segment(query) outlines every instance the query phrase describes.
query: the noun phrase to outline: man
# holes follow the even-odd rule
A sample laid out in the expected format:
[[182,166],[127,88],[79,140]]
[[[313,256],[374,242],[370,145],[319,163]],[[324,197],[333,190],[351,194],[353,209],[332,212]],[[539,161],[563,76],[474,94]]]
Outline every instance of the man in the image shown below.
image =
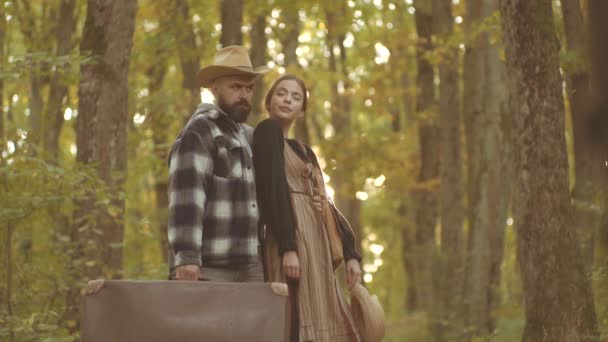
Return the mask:
[[244,123],[250,112],[255,79],[269,71],[266,67],[253,68],[246,49],[241,46],[229,46],[218,51],[214,58],[214,63],[202,69],[196,76],[200,86],[210,88],[215,97],[215,104],[201,104],[178,136],[171,150],[169,160],[169,215],[168,236],[172,254],[172,278],[177,280],[246,281],[263,281],[263,271],[258,256],[257,224],[259,217],[250,144],[253,129]]

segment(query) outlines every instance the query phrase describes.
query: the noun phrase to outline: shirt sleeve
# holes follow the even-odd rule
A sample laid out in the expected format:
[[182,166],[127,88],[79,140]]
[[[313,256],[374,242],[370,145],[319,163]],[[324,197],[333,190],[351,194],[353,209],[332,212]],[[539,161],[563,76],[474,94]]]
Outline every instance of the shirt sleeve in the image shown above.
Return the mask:
[[285,173],[284,154],[284,142],[282,130],[278,122],[272,119],[266,119],[258,124],[254,132],[253,149],[257,197],[260,206],[261,222],[270,228],[277,242],[279,255],[287,251],[297,251],[295,233],[295,223],[289,190]]
[[212,173],[213,167],[213,160],[210,150],[198,133],[191,131],[186,131],[176,142],[171,151],[169,166],[169,183],[168,187],[169,197],[169,212],[168,235],[169,243],[175,255],[175,266],[190,264],[201,265],[201,253],[203,230],[203,217],[207,196],[205,190],[206,181]]
[[356,240],[352,229],[349,223],[342,213],[337,209],[333,202],[330,201],[330,206],[336,218],[338,223],[338,227],[340,231],[342,241],[344,258],[345,262],[351,259],[357,259],[360,263],[362,259],[361,256],[357,251],[356,244]]

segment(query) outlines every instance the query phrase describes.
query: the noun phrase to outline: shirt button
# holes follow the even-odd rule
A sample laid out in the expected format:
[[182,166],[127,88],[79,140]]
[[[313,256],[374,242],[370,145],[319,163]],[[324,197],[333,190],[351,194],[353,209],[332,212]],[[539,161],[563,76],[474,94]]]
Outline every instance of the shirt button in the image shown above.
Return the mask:
[[256,208],[256,204],[252,204],[252,207],[255,208]]

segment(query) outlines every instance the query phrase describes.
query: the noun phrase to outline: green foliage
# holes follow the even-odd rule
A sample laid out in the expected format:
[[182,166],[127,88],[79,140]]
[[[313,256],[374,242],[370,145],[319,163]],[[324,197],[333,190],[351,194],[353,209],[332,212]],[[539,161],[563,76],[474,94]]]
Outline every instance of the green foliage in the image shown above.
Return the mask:
[[[78,51],[77,43],[67,56],[55,56],[54,19],[60,0],[32,2],[30,13],[17,10],[16,1],[0,1],[9,16],[5,45],[7,63],[0,63],[0,78],[4,83],[1,104],[4,129],[0,134],[0,183],[0,217],[0,340],[8,340],[11,330],[19,341],[77,341],[78,317],[70,316],[69,297],[83,287],[89,274],[108,275],[95,254],[99,253],[98,238],[102,234],[93,213],[76,213],[80,203],[90,198],[94,206],[122,220],[125,226],[123,242],[110,246],[123,252],[122,277],[134,279],[167,279],[167,266],[163,256],[167,248],[162,226],[167,222],[167,208],[159,203],[165,194],[156,188],[167,180],[167,154],[173,141],[191,112],[183,84],[178,38],[189,28],[176,15],[173,0],[140,0],[130,64],[129,85],[128,169],[125,188],[113,193],[96,174],[94,165],[85,167],[75,161],[79,66],[96,61],[96,57]],[[372,278],[366,285],[382,302],[388,320],[386,341],[428,341],[427,318],[425,312],[409,312],[406,305],[409,284],[404,267],[404,252],[414,248],[403,243],[403,234],[411,232],[415,225],[412,212],[416,200],[411,194],[416,190],[438,191],[439,179],[418,182],[420,165],[419,126],[439,121],[436,105],[423,112],[415,110],[418,91],[416,58],[419,44],[412,7],[407,1],[371,1],[319,2],[303,0],[258,0],[245,2],[245,44],[250,46],[250,26],[257,15],[267,15],[268,62],[276,66],[265,78],[266,86],[283,72],[294,72],[305,80],[311,96],[306,117],[313,146],[319,153],[323,166],[340,196],[361,198],[363,264]],[[43,108],[50,93],[49,78],[57,70],[69,90],[61,111],[67,111],[59,142],[59,158],[50,158],[43,146],[32,143],[39,138],[31,129],[32,76],[40,77]],[[482,336],[477,340],[512,341],[520,338],[523,327],[523,294],[519,280],[514,229],[507,230],[500,291],[501,304],[495,313],[499,324],[492,336]],[[469,23],[465,15],[466,0],[453,5],[453,14],[464,18],[463,24],[455,24],[452,35],[432,38],[434,50],[424,55],[435,67],[450,53],[464,54],[465,47],[474,47],[479,35],[489,35],[491,44],[501,43],[498,12],[479,22]],[[221,33],[219,2],[214,0],[189,1],[190,17],[201,65],[210,64]],[[281,41],[292,26],[284,14],[289,10],[297,10],[301,21],[297,65],[285,69]],[[608,296],[606,268],[595,268],[594,281],[598,316],[604,336],[608,334]],[[563,70],[571,73],[586,67],[582,57],[563,52],[561,58]],[[86,0],[77,1],[78,26],[72,42],[79,43],[86,10]],[[34,22],[31,40],[23,29],[29,18]],[[112,203],[118,197],[126,202],[126,213]],[[330,50],[335,55],[336,71],[331,71]],[[341,52],[337,41],[329,41],[329,35],[340,39],[344,47]],[[11,282],[10,315],[6,299]],[[336,21],[330,22],[327,14],[333,14]],[[51,122],[44,112],[42,121]],[[337,124],[335,114],[344,119]]]

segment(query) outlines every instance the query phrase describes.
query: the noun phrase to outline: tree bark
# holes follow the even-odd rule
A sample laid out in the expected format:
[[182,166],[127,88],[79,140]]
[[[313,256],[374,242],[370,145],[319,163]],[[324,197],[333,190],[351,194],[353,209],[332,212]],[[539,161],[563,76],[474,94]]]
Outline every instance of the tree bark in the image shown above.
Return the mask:
[[436,106],[435,90],[433,81],[435,76],[433,68],[429,61],[425,58],[425,54],[432,50],[431,38],[432,32],[432,10],[431,3],[423,0],[415,0],[415,19],[418,38],[417,57],[418,68],[416,81],[419,91],[416,102],[416,111],[419,117],[419,131],[420,169],[417,182],[423,184],[415,193],[415,221],[416,225],[415,240],[416,269],[418,270],[416,287],[418,291],[417,302],[421,309],[431,313],[433,305],[433,265],[433,261],[436,257],[435,234],[438,212],[437,188],[429,183],[437,180],[439,176],[439,127],[435,118],[428,118]]
[[[199,51],[197,46],[190,15],[190,10],[186,0],[174,0],[173,6],[176,13],[174,17],[177,19],[175,24],[162,24],[165,26],[173,27],[173,31],[176,41],[176,45],[182,71],[182,87],[187,93],[186,109],[184,107],[184,120],[188,121],[196,109],[201,100],[200,89],[196,81],[196,75],[199,70]],[[171,19],[163,18],[164,22]]]
[[[6,301],[5,307],[8,323],[7,321],[8,329],[9,341],[13,342],[15,339],[15,335],[13,317],[13,276],[13,245],[12,245],[14,230],[14,226],[13,222],[9,221],[6,224],[6,239],[5,243],[6,263],[5,268],[6,266],[6,298],[4,298]],[[8,174],[3,172],[2,175],[2,187],[5,193],[9,191],[8,180]],[[3,158],[0,158],[0,166],[4,167],[5,163]]]
[[221,0],[221,14],[222,30],[220,39],[220,43],[222,47],[233,45],[243,45],[243,35],[241,29],[243,22],[243,0]]
[[[441,133],[440,201],[441,213],[441,250],[442,278],[440,282],[439,297],[441,301],[441,326],[436,332],[439,340],[458,339],[460,314],[462,303],[464,264],[462,249],[463,245],[463,198],[460,147],[460,112],[458,68],[459,60],[457,49],[446,44],[445,53],[439,65],[440,87],[439,106]],[[441,41],[446,41],[453,32],[453,18],[451,10],[451,0],[433,0],[433,24],[435,33]]]
[[563,0],[561,5],[563,17],[567,49],[572,61],[566,66],[567,82],[568,87],[567,91],[570,105],[574,137],[575,185],[572,194],[575,211],[576,230],[579,234],[586,266],[586,273],[591,276],[594,257],[594,233],[599,224],[600,216],[597,199],[598,191],[601,187],[600,177],[604,166],[600,157],[594,153],[591,140],[586,128],[590,112],[588,104],[591,99],[590,76],[588,70],[588,63],[584,25],[580,4],[578,0]]
[[[6,16],[4,6],[0,6],[0,64],[5,65],[5,51],[6,29]],[[5,130],[4,107],[3,103],[4,95],[4,82],[3,78],[0,78],[0,143],[4,145],[6,135]]]
[[[67,86],[63,77],[63,66],[58,66],[56,71],[53,74],[50,83],[50,89],[46,112],[45,116],[47,124],[44,131],[45,141],[45,149],[49,155],[50,160],[56,160],[58,155],[59,142],[59,138],[64,121],[63,104],[63,100],[67,94]],[[55,34],[57,43],[56,57],[62,57],[68,55],[74,46],[72,37],[76,27],[76,19],[74,13],[76,2],[75,0],[62,0],[60,4],[58,24]]]
[[559,48],[554,26],[551,1],[499,0],[510,90],[514,111],[514,144],[516,172],[520,177],[515,187],[514,204],[515,221],[518,229],[518,256],[524,292],[526,323],[521,341],[594,341],[599,338],[590,280],[585,274],[584,264],[572,221],[572,208],[569,201],[568,184],[568,165],[564,133],[565,115],[558,56]]
[[[283,20],[286,24],[287,31],[282,33],[281,40],[282,49],[284,56],[284,67],[289,72],[297,74],[301,68],[299,64],[296,51],[299,45],[298,39],[301,31],[301,26],[297,7],[292,4],[287,4],[284,8],[284,18]],[[310,137],[308,125],[308,115],[305,114],[305,116],[297,120],[294,127],[295,138],[298,140],[310,145]]]
[[[344,76],[347,66],[346,54],[343,50],[343,28],[344,22],[338,19],[345,14],[345,7],[338,3],[328,3],[324,5],[327,24],[327,34],[326,41],[329,51],[329,63],[331,92],[333,100],[331,104],[331,123],[335,132],[335,144],[351,137],[353,128],[350,117],[350,99],[347,94],[349,85]],[[349,220],[355,234],[357,250],[361,250],[362,231],[361,226],[361,202],[354,196],[357,186],[351,170],[342,163],[332,176],[335,180],[335,201],[340,209]],[[300,139],[309,139],[308,127],[300,129],[306,131]],[[343,83],[344,90],[343,94],[339,90],[339,82]],[[334,52],[336,46],[340,51],[340,56],[336,56]]]
[[[492,313],[499,303],[498,287],[500,282],[500,271],[504,247],[504,238],[510,195],[510,140],[508,139],[510,131],[507,90],[504,86],[506,79],[504,66],[499,59],[499,46],[490,46],[489,33],[485,32],[480,34],[466,50],[464,76],[464,109],[468,157],[469,237],[467,279],[465,290],[467,309],[467,330],[473,335],[489,336],[494,330],[497,323]],[[466,25],[475,25],[494,13],[498,8],[498,0],[478,0],[467,3],[468,16]]]
[[[267,11],[265,10],[259,13],[256,17],[250,34],[251,44],[251,60],[254,68],[266,65],[268,56],[267,51],[267,47],[268,39],[265,30],[267,26],[266,23]],[[264,111],[263,104],[265,92],[263,77],[257,77],[252,102],[252,116],[256,122],[263,116]]]
[[[79,89],[79,101],[77,127],[77,161],[87,165],[95,165],[97,173],[111,192],[110,208],[97,208],[96,225],[102,232],[99,242],[102,247],[101,258],[105,266],[109,268],[111,277],[119,277],[122,264],[122,254],[124,202],[120,195],[122,191],[126,174],[126,139],[128,116],[128,81],[129,61],[132,44],[135,14],[137,9],[136,0],[88,0],[87,12],[80,49],[81,53],[90,52],[97,58],[97,63],[82,65]],[[90,203],[85,203],[83,209],[90,209]]]
[[[20,30],[26,41],[26,49],[30,56],[28,61],[29,65],[30,93],[29,92],[28,141],[33,149],[31,153],[36,154],[42,150],[44,140],[40,137],[43,137],[43,108],[44,104],[42,92],[42,89],[47,81],[41,76],[46,66],[35,58],[34,53],[40,51],[49,51],[48,40],[46,36],[47,32],[38,28],[36,24],[37,22],[31,7],[31,3],[26,1],[18,1],[13,3],[15,14],[19,22]],[[48,4],[44,2],[42,11],[43,15],[40,22],[51,19],[45,15]]]
[[600,183],[601,189],[598,190],[601,195],[601,221],[599,227],[599,239],[598,250],[600,265],[606,265],[608,261],[608,171],[605,162],[608,158],[608,67],[606,63],[608,59],[608,45],[605,40],[608,35],[608,23],[605,19],[605,14],[608,10],[608,2],[600,0],[588,0],[588,10],[590,41],[591,79],[593,91],[591,102],[592,106],[586,125],[587,135],[590,139],[591,147],[596,157],[603,161],[603,170],[600,176]]
[[[162,167],[155,168],[154,177],[154,189],[156,200],[156,219],[158,223],[159,244],[160,252],[164,262],[168,263],[168,253],[169,249],[167,228],[168,222],[168,177],[166,165],[168,136],[166,127],[170,124],[170,118],[165,114],[168,110],[162,89],[167,70],[167,66],[170,52],[163,48],[163,44],[156,44],[152,52],[156,59],[147,67],[146,74],[148,81],[149,97],[150,101],[148,111],[148,119],[153,133],[152,140],[154,147],[154,157]],[[159,43],[168,39],[167,34],[171,34],[171,23],[167,20],[162,20],[160,26],[159,30],[156,34],[155,38]]]

